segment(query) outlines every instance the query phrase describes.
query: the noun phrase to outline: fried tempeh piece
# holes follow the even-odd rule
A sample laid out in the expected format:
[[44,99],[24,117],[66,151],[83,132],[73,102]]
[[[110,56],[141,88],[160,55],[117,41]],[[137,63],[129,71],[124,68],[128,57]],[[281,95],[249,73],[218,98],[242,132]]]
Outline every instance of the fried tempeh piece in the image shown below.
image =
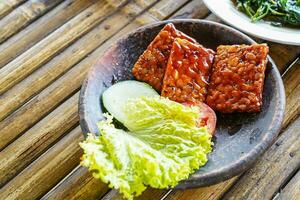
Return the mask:
[[175,101],[180,102],[204,102],[206,98],[210,70],[213,62],[214,54],[214,50],[207,49],[200,45],[192,43],[184,39],[176,38],[173,44],[165,75],[164,77],[162,90],[161,95]]
[[253,45],[222,45],[218,47],[212,71],[208,93],[206,101],[209,106],[216,111],[219,111],[224,113],[241,112],[258,112],[261,110],[262,102],[262,96],[265,72],[267,62],[268,46],[264,44],[255,44]]
[[175,38],[179,38],[186,39],[192,42],[196,43],[196,41],[183,33],[177,30],[172,23],[168,23],[158,34],[139,58],[135,64],[132,70],[133,76],[138,80],[143,81],[149,84],[158,91],[160,92],[161,90],[164,75],[167,64],[170,54],[173,42]]

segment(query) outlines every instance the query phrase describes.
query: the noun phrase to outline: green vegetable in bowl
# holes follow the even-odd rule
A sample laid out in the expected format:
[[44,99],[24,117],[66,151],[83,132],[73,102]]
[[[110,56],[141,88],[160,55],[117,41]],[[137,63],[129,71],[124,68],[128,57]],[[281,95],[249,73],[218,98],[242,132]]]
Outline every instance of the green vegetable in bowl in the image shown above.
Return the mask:
[[300,1],[298,0],[236,0],[238,8],[249,16],[253,22],[255,22],[262,19],[266,19],[270,21],[274,22],[274,24],[280,24],[298,26],[300,25]]
[[133,199],[133,197],[139,195],[149,186],[156,188],[167,188],[176,186],[179,181],[186,179],[196,170],[207,162],[207,155],[212,149],[211,135],[208,131],[206,127],[197,127],[196,122],[199,117],[199,110],[195,107],[188,107],[162,97],[157,96],[155,97],[143,97],[128,99],[123,108],[125,117],[124,124],[130,131],[115,128],[112,122],[112,116],[106,114],[107,120],[101,121],[98,125],[101,136],[97,137],[90,134],[85,141],[80,144],[84,151],[82,161],[82,165],[88,167],[93,172],[93,176],[100,179],[111,187],[118,189],[128,199]]

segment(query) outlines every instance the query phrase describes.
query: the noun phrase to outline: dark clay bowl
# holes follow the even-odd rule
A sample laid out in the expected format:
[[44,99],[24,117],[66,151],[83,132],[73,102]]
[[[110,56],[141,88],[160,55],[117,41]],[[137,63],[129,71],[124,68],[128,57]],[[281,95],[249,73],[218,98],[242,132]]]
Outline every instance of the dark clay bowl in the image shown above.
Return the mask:
[[[176,188],[188,188],[211,185],[230,178],[241,173],[250,167],[259,156],[271,145],[279,130],[284,116],[285,100],[285,96],[284,89],[281,77],[270,56],[267,68],[263,96],[263,107],[261,112],[256,114],[239,113],[233,114],[217,114],[218,119],[216,132],[214,140],[214,148],[213,152],[209,154],[209,160],[206,165],[190,176],[188,180],[182,181]],[[120,40],[111,46],[108,50],[91,69],[81,89],[79,109],[80,119],[80,124],[84,133],[92,133],[99,134],[97,128],[96,123],[103,119],[101,101],[101,96],[104,90],[116,82],[123,80],[133,79],[131,72],[132,67],[142,53],[166,23],[171,22],[180,30],[194,38],[201,44],[215,50],[218,45],[225,44],[251,44],[255,43],[254,41],[242,33],[232,28],[217,23],[201,20],[169,20],[148,25],[140,28]]]

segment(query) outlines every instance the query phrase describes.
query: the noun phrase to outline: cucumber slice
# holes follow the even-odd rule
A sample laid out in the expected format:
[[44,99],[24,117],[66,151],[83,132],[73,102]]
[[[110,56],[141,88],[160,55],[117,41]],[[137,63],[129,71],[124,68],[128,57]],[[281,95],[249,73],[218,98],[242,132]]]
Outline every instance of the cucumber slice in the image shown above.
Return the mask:
[[159,95],[151,86],[143,82],[136,81],[132,80],[127,80],[129,81],[125,81],[119,82],[113,85],[106,90],[104,92],[102,96],[103,104],[107,111],[116,119],[123,124],[126,119],[126,117],[123,111],[124,105],[129,98],[135,98],[143,96],[154,96]]

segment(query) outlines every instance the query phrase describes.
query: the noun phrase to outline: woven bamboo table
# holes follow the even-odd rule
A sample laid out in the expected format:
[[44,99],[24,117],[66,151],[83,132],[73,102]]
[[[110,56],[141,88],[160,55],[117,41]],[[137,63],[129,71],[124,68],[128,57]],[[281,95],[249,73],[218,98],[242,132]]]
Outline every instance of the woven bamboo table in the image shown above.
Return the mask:
[[[221,22],[216,16],[210,13],[201,0],[135,0],[129,1],[115,0],[0,0],[0,164],[0,200],[18,199],[22,200],[45,199],[123,199],[117,191],[111,190],[103,183],[93,178],[85,168],[78,166],[82,152],[78,144],[84,138],[79,126],[78,109],[78,97],[81,84],[89,68],[95,61],[112,43],[125,34],[145,24],[170,18],[200,18]],[[256,39],[259,42],[267,42],[270,48],[270,54],[278,66],[284,80],[287,102],[285,118],[280,134],[275,142],[250,170],[239,176],[213,186],[188,190],[164,190],[148,189],[137,199],[152,200],[166,199],[171,200],[208,200],[216,199],[259,200],[278,199],[287,200],[300,200],[300,59],[300,47],[283,45]]]

